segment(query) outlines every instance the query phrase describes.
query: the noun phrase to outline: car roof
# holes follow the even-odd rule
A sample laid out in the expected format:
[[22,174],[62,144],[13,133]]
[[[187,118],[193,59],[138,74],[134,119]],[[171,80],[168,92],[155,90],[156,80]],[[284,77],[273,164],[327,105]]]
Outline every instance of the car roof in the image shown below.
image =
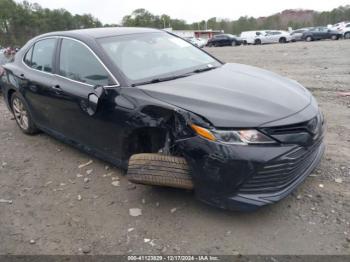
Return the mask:
[[55,36],[68,36],[75,37],[92,38],[97,39],[95,38],[100,38],[116,36],[132,34],[146,33],[150,33],[161,32],[161,30],[148,28],[128,27],[105,27],[103,28],[94,28],[74,30],[54,32],[49,33],[39,36],[40,38],[44,37]]

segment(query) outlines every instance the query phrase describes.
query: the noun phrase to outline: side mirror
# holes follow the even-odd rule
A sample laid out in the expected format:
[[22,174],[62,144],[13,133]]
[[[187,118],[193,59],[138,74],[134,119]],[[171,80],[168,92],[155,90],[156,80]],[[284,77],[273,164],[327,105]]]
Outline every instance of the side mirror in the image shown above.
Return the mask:
[[88,103],[87,112],[90,116],[94,115],[97,111],[99,103],[104,96],[105,96],[106,92],[103,86],[95,86],[94,88],[94,92],[89,94],[88,97]]

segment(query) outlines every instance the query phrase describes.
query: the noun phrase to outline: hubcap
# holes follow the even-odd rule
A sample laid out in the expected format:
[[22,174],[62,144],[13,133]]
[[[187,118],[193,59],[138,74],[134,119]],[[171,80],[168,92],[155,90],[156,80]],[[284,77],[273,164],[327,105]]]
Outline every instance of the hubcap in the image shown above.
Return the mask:
[[27,130],[29,127],[29,122],[27,110],[25,109],[24,105],[20,99],[16,98],[13,100],[13,104],[12,106],[16,121],[20,127],[24,130]]

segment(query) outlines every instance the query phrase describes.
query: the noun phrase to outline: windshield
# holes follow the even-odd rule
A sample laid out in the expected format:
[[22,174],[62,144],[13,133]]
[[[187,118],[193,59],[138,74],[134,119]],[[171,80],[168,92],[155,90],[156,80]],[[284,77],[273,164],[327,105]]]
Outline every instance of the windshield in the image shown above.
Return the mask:
[[128,79],[133,84],[157,78],[176,76],[191,72],[197,69],[212,67],[213,68],[219,66],[219,62],[204,52],[190,44],[186,41],[164,32],[159,33],[137,34],[128,35],[104,38],[98,40],[103,49],[113,62],[122,72]]

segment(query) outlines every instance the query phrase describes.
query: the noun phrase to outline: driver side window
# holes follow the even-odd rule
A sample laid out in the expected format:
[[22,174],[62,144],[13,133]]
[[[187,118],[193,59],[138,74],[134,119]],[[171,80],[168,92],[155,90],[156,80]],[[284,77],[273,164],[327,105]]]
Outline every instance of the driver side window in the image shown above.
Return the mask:
[[67,39],[63,39],[61,46],[60,56],[59,75],[72,80],[91,85],[95,86],[96,85],[108,86],[113,84],[110,80],[109,74],[94,55],[86,46],[79,42],[74,40]]

